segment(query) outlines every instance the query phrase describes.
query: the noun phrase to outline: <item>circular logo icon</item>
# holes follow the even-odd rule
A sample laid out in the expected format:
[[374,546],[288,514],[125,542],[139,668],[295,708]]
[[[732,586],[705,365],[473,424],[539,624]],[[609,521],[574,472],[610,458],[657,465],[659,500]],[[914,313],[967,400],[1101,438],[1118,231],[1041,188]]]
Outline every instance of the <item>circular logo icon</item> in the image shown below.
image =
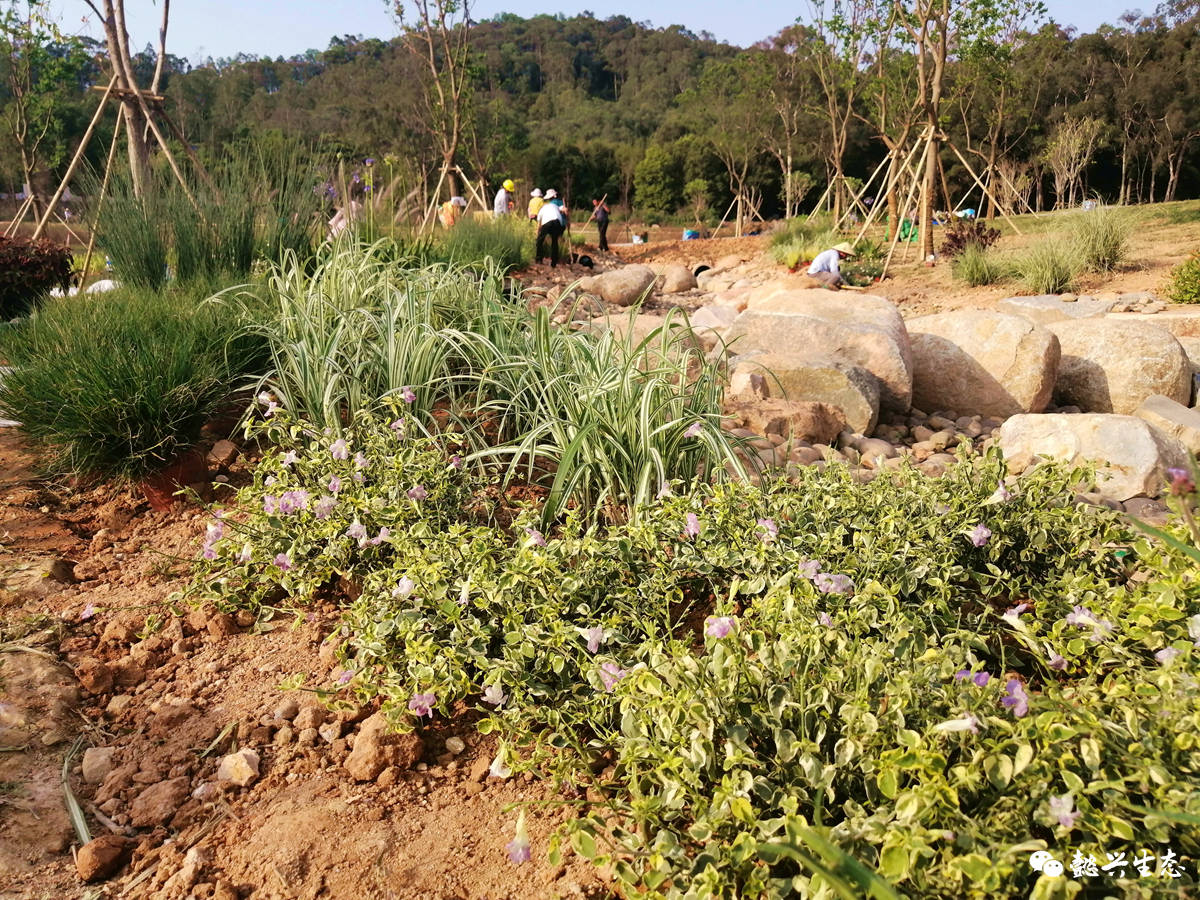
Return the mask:
[[1044,863],[1042,870],[1043,874],[1053,877],[1059,876],[1063,874],[1064,868],[1063,864],[1059,861],[1055,859],[1050,859]]
[[1053,857],[1051,853],[1043,850],[1033,853],[1030,858],[1030,862],[1031,868],[1037,871],[1042,871],[1047,862],[1052,861]]

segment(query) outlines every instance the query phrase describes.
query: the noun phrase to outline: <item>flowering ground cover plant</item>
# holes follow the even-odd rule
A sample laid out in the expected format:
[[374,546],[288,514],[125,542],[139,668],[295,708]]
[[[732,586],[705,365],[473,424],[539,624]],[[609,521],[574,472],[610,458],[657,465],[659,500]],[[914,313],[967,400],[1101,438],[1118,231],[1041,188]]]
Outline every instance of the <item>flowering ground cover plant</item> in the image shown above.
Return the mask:
[[[609,868],[625,895],[680,897],[989,897],[1146,896],[1195,882],[1200,846],[1200,709],[1195,701],[1200,654],[1200,598],[1193,559],[1125,529],[1115,515],[1078,509],[1071,501],[1074,473],[1043,467],[1008,485],[999,456],[964,461],[941,480],[906,470],[860,485],[835,466],[791,484],[666,485],[626,523],[604,526],[577,509],[547,529],[532,506],[499,528],[481,476],[463,467],[457,448],[405,429],[403,400],[394,416],[362,416],[339,434],[308,426],[274,410],[263,427],[278,445],[208,530],[191,594],[231,608],[303,604],[345,586],[345,617],[335,636],[343,669],[323,689],[335,700],[380,700],[398,728],[413,728],[465,701],[481,710],[480,729],[501,736],[494,775],[531,768],[559,781],[580,811],[553,847],[532,846],[520,829],[509,849],[513,863],[570,846]],[[1096,856],[1145,849],[1176,853],[1182,874],[1100,882],[1036,871],[1028,861],[1035,851]]]

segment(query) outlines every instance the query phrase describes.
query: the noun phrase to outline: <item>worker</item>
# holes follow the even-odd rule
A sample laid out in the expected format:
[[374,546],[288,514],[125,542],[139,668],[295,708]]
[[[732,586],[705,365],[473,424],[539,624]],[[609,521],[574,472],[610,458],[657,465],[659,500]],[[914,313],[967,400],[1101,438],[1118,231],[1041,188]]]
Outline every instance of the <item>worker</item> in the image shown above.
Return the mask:
[[509,214],[513,207],[513,202],[512,195],[515,190],[515,183],[510,179],[506,179],[503,183],[501,189],[495,196],[493,209],[494,217],[500,217]]
[[607,229],[609,224],[610,214],[610,210],[604,199],[600,199],[592,198],[593,208],[592,217],[595,221],[597,225],[599,236],[598,248],[602,251],[609,251],[609,246],[607,240]]
[[527,207],[527,218],[536,226],[538,212],[544,204],[543,192],[536,187],[531,193],[531,197]]
[[559,239],[565,231],[567,210],[555,201],[557,197],[557,192],[550,188],[545,195],[545,202],[540,209],[537,216],[538,228],[535,254],[536,260],[540,264],[544,256],[543,251],[546,238],[550,238],[551,246],[551,267],[556,267],[559,255]]
[[439,218],[444,228],[449,229],[456,225],[462,213],[466,208],[467,204],[464,198],[460,196],[454,196],[448,201],[442,204],[439,209]]
[[808,277],[834,290],[839,290],[845,283],[839,268],[840,260],[855,256],[853,248],[848,242],[842,242],[816,256],[807,271]]

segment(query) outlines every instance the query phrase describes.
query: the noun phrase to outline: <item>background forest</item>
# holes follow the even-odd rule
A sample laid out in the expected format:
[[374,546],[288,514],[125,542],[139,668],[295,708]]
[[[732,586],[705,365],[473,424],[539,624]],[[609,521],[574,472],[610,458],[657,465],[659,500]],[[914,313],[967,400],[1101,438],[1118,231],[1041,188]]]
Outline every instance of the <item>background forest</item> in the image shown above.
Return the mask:
[[[652,28],[625,18],[503,16],[471,24],[466,120],[455,161],[492,191],[504,177],[517,178],[522,189],[554,186],[575,201],[602,194],[644,218],[715,221],[739,192],[757,202],[767,218],[812,207],[835,172],[864,181],[891,149],[906,154],[924,124],[912,45],[872,23],[827,21],[795,26],[746,50],[679,27]],[[1200,3],[1164,4],[1151,16],[1130,15],[1089,35],[1044,22],[1035,3],[952,44],[939,116],[942,129],[1006,203],[1038,209],[1076,204],[1092,193],[1117,202],[1149,202],[1200,196]],[[299,139],[352,166],[371,156],[387,163],[389,174],[425,194],[435,187],[444,149],[429,112],[422,58],[404,46],[411,35],[389,41],[336,36],[325,51],[275,60],[243,56],[196,65],[169,55],[160,82],[172,114],[203,160],[217,164],[239,145],[273,146]],[[37,55],[9,40],[0,53],[0,191],[15,195],[26,182],[49,194],[97,105],[104,49],[93,41],[63,38],[42,44]],[[961,196],[972,184],[964,166],[947,156],[945,173],[952,195]],[[90,162],[100,169],[114,122],[109,116],[90,145]],[[150,46],[134,58],[140,82],[151,83],[157,53]],[[21,132],[21,107],[43,134]],[[37,119],[38,104],[54,114]]]

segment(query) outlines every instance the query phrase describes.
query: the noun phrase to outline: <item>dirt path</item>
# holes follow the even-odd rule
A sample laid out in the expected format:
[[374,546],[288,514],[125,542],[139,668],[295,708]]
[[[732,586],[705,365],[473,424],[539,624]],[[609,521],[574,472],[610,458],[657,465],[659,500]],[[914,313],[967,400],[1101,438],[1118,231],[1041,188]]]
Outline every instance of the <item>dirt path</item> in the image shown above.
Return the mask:
[[[555,869],[546,860],[548,834],[568,813],[543,783],[519,777],[502,781],[486,775],[495,748],[463,719],[435,724],[425,733],[413,768],[388,767],[373,781],[357,782],[343,766],[368,708],[329,713],[310,692],[282,692],[280,682],[296,672],[326,679],[336,665],[324,640],[338,620],[333,606],[259,623],[181,608],[176,616],[168,600],[179,589],[209,517],[194,506],[155,514],[134,494],[109,488],[83,493],[50,489],[36,481],[15,429],[0,429],[0,580],[0,898],[120,897],[149,898],[461,898],[603,897],[608,895],[592,865],[574,857]],[[112,880],[84,889],[71,854],[77,845],[59,782],[64,757],[79,735],[83,740],[69,779],[95,836],[110,833],[128,861]],[[215,779],[220,757],[243,747],[259,756],[260,776],[244,789]],[[505,854],[517,816],[511,805],[529,802],[533,860],[518,867]]]

